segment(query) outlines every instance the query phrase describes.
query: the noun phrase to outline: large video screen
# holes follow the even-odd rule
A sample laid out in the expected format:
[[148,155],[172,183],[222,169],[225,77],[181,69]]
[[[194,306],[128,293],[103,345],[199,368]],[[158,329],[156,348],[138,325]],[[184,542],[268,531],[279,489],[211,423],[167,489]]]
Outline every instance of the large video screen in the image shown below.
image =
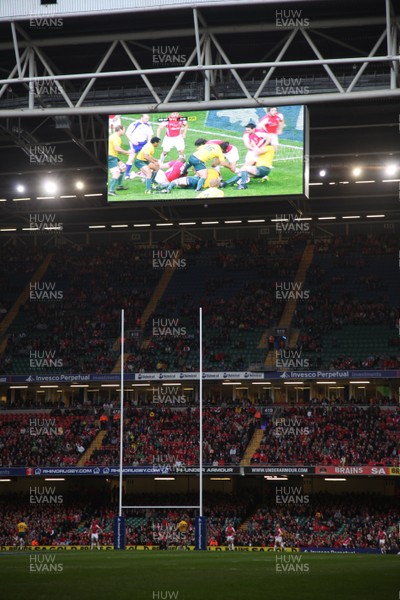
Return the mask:
[[226,199],[267,198],[286,196],[307,195],[307,145],[306,108],[301,105],[288,106],[272,106],[267,108],[233,109],[142,114],[109,115],[108,162],[108,202],[118,202],[203,201],[209,199],[216,202]]

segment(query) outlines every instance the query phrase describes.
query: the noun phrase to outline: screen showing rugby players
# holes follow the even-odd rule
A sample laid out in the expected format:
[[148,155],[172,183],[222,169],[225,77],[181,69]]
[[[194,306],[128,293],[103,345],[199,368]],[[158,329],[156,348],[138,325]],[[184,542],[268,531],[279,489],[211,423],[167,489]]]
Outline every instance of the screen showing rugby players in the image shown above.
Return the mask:
[[306,107],[298,105],[290,106],[272,106],[267,108],[223,109],[204,111],[113,115],[109,115],[108,179],[108,198],[109,202],[156,201],[182,201],[234,199],[302,195],[307,194],[306,149]]

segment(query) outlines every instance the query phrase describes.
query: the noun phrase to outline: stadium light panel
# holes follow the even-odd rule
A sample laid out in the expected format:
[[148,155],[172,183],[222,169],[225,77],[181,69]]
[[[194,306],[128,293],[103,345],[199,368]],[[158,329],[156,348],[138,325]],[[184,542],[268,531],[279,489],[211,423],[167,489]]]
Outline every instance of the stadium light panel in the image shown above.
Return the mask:
[[43,188],[47,193],[52,194],[56,193],[57,191],[57,184],[53,181],[48,180],[43,183]]
[[146,387],[150,386],[150,383],[135,383],[130,385],[132,386],[130,387]]
[[398,165],[394,164],[389,164],[385,167],[385,171],[386,175],[393,175],[397,173],[398,169]]

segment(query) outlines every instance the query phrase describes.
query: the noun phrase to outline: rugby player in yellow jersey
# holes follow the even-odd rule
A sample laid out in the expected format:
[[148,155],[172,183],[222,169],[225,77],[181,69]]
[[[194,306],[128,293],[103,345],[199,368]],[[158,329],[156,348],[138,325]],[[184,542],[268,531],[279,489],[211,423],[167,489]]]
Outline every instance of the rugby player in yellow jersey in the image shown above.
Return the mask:
[[205,190],[206,189],[210,187],[211,181],[216,180],[218,181],[218,187],[221,180],[221,176],[218,169],[208,168],[207,171],[207,176],[203,186]]
[[125,128],[121,125],[117,125],[113,133],[109,136],[108,153],[108,167],[110,170],[112,176],[109,189],[108,195],[113,196],[117,195],[114,189],[121,190],[125,190],[129,189],[122,185],[123,178],[123,174],[126,168],[124,163],[119,160],[119,154],[124,154],[129,156],[130,152],[123,149],[121,145],[122,144],[122,140],[121,136],[125,133]]
[[188,524],[186,520],[182,519],[178,524],[178,530],[182,533],[186,533],[186,532],[188,528]]
[[17,529],[19,541],[19,547],[22,549],[25,544],[25,540],[27,535],[28,529],[28,528],[27,524],[23,521],[22,521],[17,524]]
[[203,186],[207,177],[207,170],[206,163],[212,160],[212,166],[214,167],[220,165],[234,171],[229,163],[226,161],[223,153],[226,152],[230,142],[222,142],[221,144],[209,143],[204,138],[199,138],[195,143],[195,145],[198,149],[192,154],[191,154],[185,167],[186,170],[193,167],[199,179],[195,191],[199,192]]
[[178,548],[181,549],[185,549],[186,547],[186,535],[188,531],[189,524],[183,517],[178,524],[177,528],[178,530],[178,544],[179,542]]
[[217,178],[215,178],[210,180],[208,188],[201,191],[201,192],[195,197],[199,199],[218,198],[224,196],[224,191],[219,188],[220,184],[220,180]]
[[146,188],[145,194],[151,194],[151,187],[152,181],[160,167],[158,160],[154,158],[155,149],[159,144],[161,140],[158,136],[153,136],[140,150],[136,155],[134,162],[136,168],[144,174],[146,178],[145,180]]
[[276,148],[270,145],[270,140],[266,138],[266,143],[262,147],[253,149],[253,154],[251,158],[251,162],[246,162],[240,169],[240,174],[222,183],[221,186],[223,188],[230,184],[240,182],[237,188],[240,190],[247,189],[247,184],[250,177],[257,178],[267,178],[267,177],[271,170]]
[[[188,176],[186,175],[171,181],[167,188],[161,191],[164,193],[170,193],[173,189],[177,187],[191,189],[196,189],[199,180],[199,176]],[[206,171],[206,176],[203,187],[206,189],[209,187],[211,180],[215,179],[220,180],[220,175],[217,170],[209,167]]]
[[263,147],[263,152],[258,155],[258,157],[253,165],[245,165],[241,168],[240,173],[240,177],[241,183],[239,184],[237,189],[247,189],[247,180],[248,176],[255,178],[262,178],[267,177],[271,170],[273,160],[275,153],[275,148],[270,144]]

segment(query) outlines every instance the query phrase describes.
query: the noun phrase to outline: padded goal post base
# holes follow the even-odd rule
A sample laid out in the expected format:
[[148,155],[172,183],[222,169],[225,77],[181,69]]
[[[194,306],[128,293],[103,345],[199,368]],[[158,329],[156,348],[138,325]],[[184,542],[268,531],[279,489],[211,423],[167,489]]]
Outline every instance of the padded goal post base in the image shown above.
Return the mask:
[[126,550],[125,524],[125,517],[121,516],[115,516],[114,519],[114,550]]
[[206,526],[207,518],[204,516],[199,516],[195,518],[195,550],[207,550],[207,524]]

